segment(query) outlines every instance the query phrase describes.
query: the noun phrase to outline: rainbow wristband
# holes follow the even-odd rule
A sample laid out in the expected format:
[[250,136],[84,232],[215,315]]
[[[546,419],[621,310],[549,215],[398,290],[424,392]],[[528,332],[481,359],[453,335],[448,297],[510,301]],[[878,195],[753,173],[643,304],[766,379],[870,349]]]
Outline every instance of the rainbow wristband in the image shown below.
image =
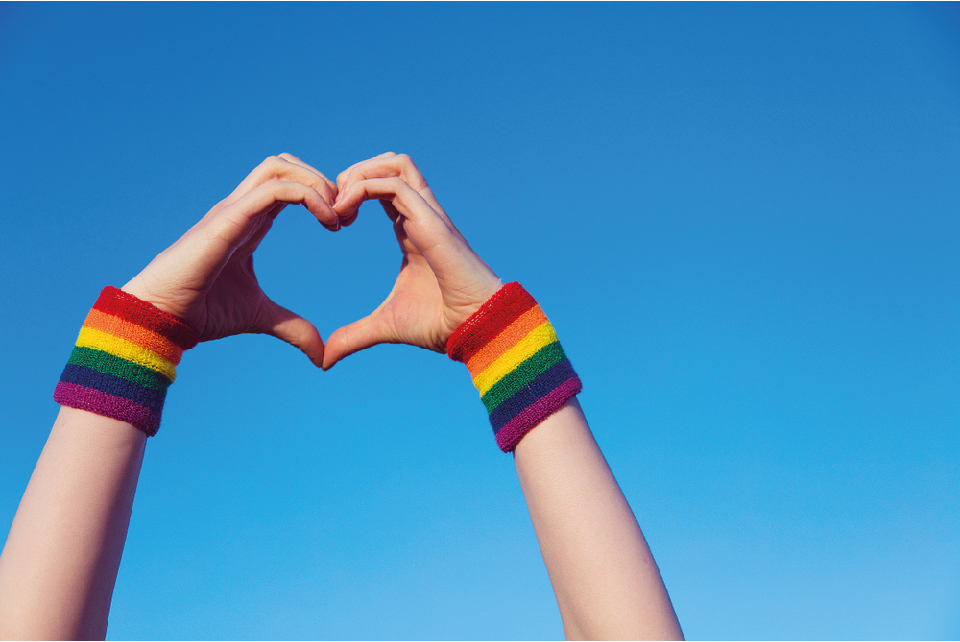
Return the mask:
[[582,390],[582,384],[565,355],[552,326],[532,296],[516,281],[502,287],[452,334],[447,343],[447,354],[452,359],[466,364],[489,415],[498,446],[505,452],[511,452],[526,434]]
[[55,389],[54,398],[58,403],[127,422],[151,436],[157,433],[167,388],[176,378],[175,366],[180,362],[183,351],[197,345],[199,334],[175,317],[121,290],[108,286],[102,290],[99,298],[86,318],[75,347]]

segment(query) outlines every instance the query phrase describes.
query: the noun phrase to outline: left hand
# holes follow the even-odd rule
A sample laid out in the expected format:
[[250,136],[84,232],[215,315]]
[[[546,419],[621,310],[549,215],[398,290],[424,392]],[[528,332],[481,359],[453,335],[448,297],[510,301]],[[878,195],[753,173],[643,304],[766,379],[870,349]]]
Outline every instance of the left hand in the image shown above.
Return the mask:
[[176,242],[155,258],[144,270],[125,285],[123,290],[175,316],[198,331],[202,342],[242,333],[263,333],[272,335],[299,348],[319,367],[323,364],[324,344],[316,327],[298,315],[272,301],[261,289],[253,269],[253,253],[272,226],[273,220],[286,205],[296,203],[304,205],[328,230],[337,231],[342,223],[332,207],[338,187],[317,170],[288,153],[264,160],[229,196],[214,207]]

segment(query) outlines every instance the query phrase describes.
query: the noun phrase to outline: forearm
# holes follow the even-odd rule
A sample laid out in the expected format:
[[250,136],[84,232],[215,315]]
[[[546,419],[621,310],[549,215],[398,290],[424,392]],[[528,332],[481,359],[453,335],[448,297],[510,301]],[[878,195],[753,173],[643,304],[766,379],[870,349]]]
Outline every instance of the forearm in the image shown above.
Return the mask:
[[252,255],[276,216],[288,203],[303,203],[327,228],[339,228],[339,220],[331,205],[337,186],[297,158],[283,155],[267,159],[229,196],[121,290],[105,287],[86,319],[53,396],[63,406],[20,505],[0,559],[0,638],[84,639],[105,637],[110,602],[124,545],[147,436],[157,433],[167,388],[173,383],[182,353],[199,342],[247,332],[269,333],[295,345],[321,366],[324,347],[315,326],[265,297],[252,270]]
[[146,434],[127,423],[72,408],[62,407],[19,506],[0,560],[0,638],[39,639],[101,639],[105,636],[110,603],[130,519],[134,494],[143,458]]
[[573,399],[526,435],[516,448],[515,457],[518,474],[560,609],[567,639],[682,639],[682,632],[655,562],[632,512],[591,433],[578,401]]

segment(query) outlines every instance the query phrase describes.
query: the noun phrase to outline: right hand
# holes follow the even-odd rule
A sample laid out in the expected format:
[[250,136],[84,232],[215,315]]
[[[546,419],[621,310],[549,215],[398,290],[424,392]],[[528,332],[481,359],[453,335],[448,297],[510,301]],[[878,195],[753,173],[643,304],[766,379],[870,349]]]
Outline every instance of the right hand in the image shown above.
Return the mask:
[[491,268],[470,248],[466,240],[449,219],[417,167],[409,156],[387,153],[354,165],[340,174],[337,179],[338,194],[333,209],[345,225],[353,221],[361,204],[367,200],[378,199],[392,222],[403,257],[399,274],[390,295],[367,317],[338,329],[326,341],[322,368],[328,369],[345,356],[381,343],[403,343],[441,352],[445,351],[447,340],[454,331],[503,285]]

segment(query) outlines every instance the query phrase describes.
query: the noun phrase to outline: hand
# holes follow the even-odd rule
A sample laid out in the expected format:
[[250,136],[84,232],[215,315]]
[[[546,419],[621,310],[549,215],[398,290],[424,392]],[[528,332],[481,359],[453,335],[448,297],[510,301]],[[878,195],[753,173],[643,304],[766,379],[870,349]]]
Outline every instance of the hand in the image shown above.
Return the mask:
[[318,366],[322,366],[324,346],[318,331],[312,324],[269,299],[260,287],[253,269],[252,255],[271,227],[274,219],[287,204],[301,203],[328,229],[335,231],[340,228],[340,219],[331,206],[339,190],[324,175],[292,155],[283,154],[265,160],[224,200],[216,205],[175,243],[155,258],[143,271],[124,286],[123,290],[177,317],[198,331],[202,342],[241,333],[263,333],[272,335],[299,348]]
[[449,219],[416,166],[408,156],[388,153],[357,164],[340,174],[337,179],[338,193],[333,209],[347,225],[355,219],[359,206],[366,200],[379,199],[394,227],[403,257],[399,274],[390,295],[367,317],[336,330],[327,340],[322,368],[328,369],[345,356],[380,343],[404,343],[444,353],[448,337],[503,284],[486,263],[471,249],[466,240]]

